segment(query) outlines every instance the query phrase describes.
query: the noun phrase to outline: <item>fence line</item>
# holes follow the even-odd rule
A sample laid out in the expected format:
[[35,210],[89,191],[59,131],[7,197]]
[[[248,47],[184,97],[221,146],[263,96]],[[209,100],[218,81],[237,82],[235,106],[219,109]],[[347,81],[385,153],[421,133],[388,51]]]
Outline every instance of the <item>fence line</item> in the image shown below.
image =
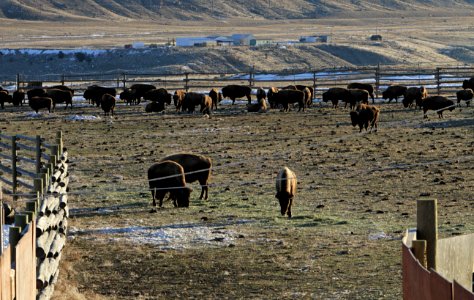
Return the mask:
[[373,83],[375,87],[374,91],[377,97],[388,84],[401,84],[411,86],[425,86],[430,93],[447,95],[459,90],[463,80],[474,75],[474,66],[451,66],[427,68],[421,68],[417,67],[405,68],[377,65],[378,66],[351,68],[326,68],[315,70],[301,70],[281,73],[271,73],[255,72],[252,68],[248,72],[232,73],[141,73],[113,73],[104,75],[99,73],[83,74],[60,74],[45,76],[28,76],[17,74],[15,80],[17,88],[29,89],[42,86],[46,84],[53,84],[72,85],[81,90],[92,84],[101,84],[120,88],[124,88],[136,83],[151,83],[169,89],[206,89],[222,87],[228,84],[239,84],[254,87],[261,86],[265,88],[285,83],[300,83],[314,88],[316,96],[320,97],[322,91],[329,87],[344,86],[351,82],[361,81]]
[[[3,228],[5,216],[3,216],[3,188],[0,183],[0,299],[4,300],[21,299],[49,299],[54,291],[54,286],[58,278],[61,253],[66,240],[67,222],[69,212],[66,193],[69,180],[67,169],[67,152],[63,152],[62,133],[58,132],[56,136],[56,144],[47,144],[39,137],[30,137],[19,135],[10,137],[0,133],[1,138],[11,138],[12,142],[11,148],[12,154],[10,161],[12,166],[3,168],[8,172],[12,173],[15,169],[33,177],[33,185],[23,183],[30,190],[35,191],[36,197],[31,197],[35,194],[14,194],[15,189],[13,185],[10,194],[14,202],[25,204],[22,212],[16,211],[14,217],[14,224],[9,229],[8,246],[4,249],[4,243]],[[20,159],[16,149],[20,149],[36,153],[36,159],[22,159],[27,163],[35,165],[35,172],[23,170],[14,166]],[[50,160],[44,165],[41,161],[41,154],[44,150],[43,146],[50,149],[51,153]],[[16,143],[18,139],[37,143],[35,148]],[[25,200],[17,200],[21,196],[27,196],[32,198]],[[9,146],[3,142],[2,147]],[[6,159],[5,154],[1,158]]]

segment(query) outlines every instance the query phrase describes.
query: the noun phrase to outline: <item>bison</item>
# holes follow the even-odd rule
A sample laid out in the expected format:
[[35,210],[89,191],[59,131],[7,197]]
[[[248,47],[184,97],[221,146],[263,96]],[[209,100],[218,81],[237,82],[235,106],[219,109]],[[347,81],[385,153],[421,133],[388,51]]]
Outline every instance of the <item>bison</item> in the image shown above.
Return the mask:
[[257,102],[260,102],[261,99],[265,100],[267,97],[265,90],[261,88],[258,88],[256,92]]
[[427,91],[425,87],[421,86],[421,87],[408,87],[406,93],[402,102],[405,108],[410,107],[412,107],[414,102],[415,102],[415,106],[419,106],[421,109],[421,104],[423,100],[424,99],[428,96]]
[[204,114],[211,114],[211,112],[213,104],[211,96],[205,95],[204,96],[201,100],[200,107],[200,112]]
[[113,96],[109,94],[105,94],[102,96],[101,103],[101,107],[104,112],[104,116],[107,116],[110,112],[113,117],[114,113],[114,109],[116,104],[116,98]]
[[446,97],[442,96],[431,96],[426,98],[425,98],[422,103],[422,107],[424,114],[424,118],[427,118],[427,111],[429,110],[433,110],[437,112],[439,118],[443,118],[443,111],[448,109],[451,111],[455,109],[455,105],[453,101],[452,100],[448,100]]
[[193,92],[189,92],[185,95],[182,106],[182,110],[187,112],[192,113],[194,112],[197,105],[202,105],[200,104],[204,102],[205,95],[199,93]]
[[214,88],[212,88],[209,93],[210,98],[211,96],[212,102],[212,107],[213,109],[217,109],[217,104],[221,102],[223,97],[222,98],[222,93],[218,92],[218,90]]
[[474,95],[473,89],[468,88],[468,89],[461,90],[456,92],[456,94],[458,106],[460,106],[461,99],[462,100],[466,101],[466,106],[470,106],[470,101],[473,99]]
[[380,109],[374,106],[365,104],[359,104],[356,110],[350,112],[351,121],[354,127],[358,125],[361,133],[363,128],[365,128],[366,132],[369,125],[371,126],[370,133],[375,126],[375,131],[377,131],[377,126],[380,113]]
[[363,89],[367,91],[372,100],[372,104],[373,103],[375,102],[374,97],[374,89],[372,85],[368,83],[364,83],[352,82],[347,85],[347,89]]
[[345,88],[335,87],[331,88],[330,87],[327,91],[322,94],[322,101],[325,102],[331,101],[334,109],[338,107],[338,101],[341,100],[345,102],[350,102],[351,94],[349,90]]
[[47,97],[47,95],[45,89],[41,88],[36,88],[28,90],[26,94],[27,94],[28,100],[32,99],[34,97]]
[[346,108],[348,102],[350,104],[350,109],[353,110],[359,102],[364,104],[368,104],[368,100],[369,94],[366,90],[362,89],[349,89],[347,90],[350,92],[350,96],[347,103],[347,98],[344,108],[345,106]]
[[59,89],[46,89],[46,96],[51,98],[53,101],[53,108],[55,108],[56,104],[59,103],[64,103],[66,104],[65,108],[66,110],[69,104],[71,109],[72,109],[72,95],[70,91]]
[[392,100],[396,100],[394,101],[398,102],[398,97],[404,96],[404,98],[407,91],[407,87],[406,86],[398,85],[390,85],[392,86],[388,86],[386,90],[382,92],[382,98],[385,100],[389,99],[388,100],[389,104]]
[[167,90],[163,88],[158,88],[160,89],[155,89],[147,91],[143,96],[144,100],[148,100],[153,101],[165,103],[169,105],[171,104],[172,96]]
[[145,112],[151,113],[152,112],[162,112],[166,109],[165,108],[164,102],[161,102],[153,101],[149,103],[148,103],[145,108]]
[[23,104],[23,102],[25,98],[25,92],[22,90],[17,90],[13,93],[12,98],[12,102],[14,106],[24,105]]
[[469,78],[471,79],[465,80],[463,81],[462,88],[465,89],[470,89],[474,90],[474,77]]
[[53,101],[51,98],[47,97],[39,97],[37,96],[30,99],[29,100],[29,105],[37,114],[39,110],[40,109],[47,108],[49,113],[51,113],[52,109],[54,109],[53,105]]
[[149,84],[134,84],[129,88],[132,90],[133,90],[136,96],[137,104],[139,104],[141,100],[141,99],[148,91],[156,89],[157,88],[153,85]]
[[[270,87],[267,93],[267,98],[269,101],[271,109],[272,108],[276,108],[276,103],[273,102],[273,100],[274,95],[278,93],[279,91],[280,90],[276,87]],[[270,100],[271,98],[272,100]]]
[[176,111],[180,111],[182,108],[182,107],[186,93],[186,91],[184,90],[176,90],[173,96],[173,101],[176,108]]
[[237,85],[228,85],[222,88],[222,92],[223,98],[229,98],[232,100],[232,104],[234,104],[236,99],[239,98],[246,97],[249,105],[251,102],[251,88],[247,86]]
[[11,95],[8,94],[8,91],[4,90],[0,90],[0,104],[2,109],[4,109],[4,103],[12,103],[13,100]]
[[104,87],[96,85],[91,85],[93,86],[90,86],[85,90],[83,95],[84,99],[89,100],[89,103],[94,104],[98,107],[100,106],[100,103],[104,94],[109,94],[115,97],[117,93],[115,88],[112,88]]
[[247,111],[250,112],[256,112],[263,113],[267,111],[267,106],[266,101],[265,99],[261,99],[257,101],[259,102],[255,104],[253,104],[247,105]]
[[201,155],[186,153],[180,153],[165,157],[160,161],[173,161],[177,163],[183,167],[184,171],[185,179],[186,183],[190,183],[198,181],[201,186],[201,192],[200,199],[208,200],[208,184],[210,179],[212,164],[212,160],[208,157]]
[[136,95],[134,91],[128,88],[125,88],[119,95],[120,99],[124,101],[127,105],[137,104],[138,102],[136,98]]
[[148,179],[153,201],[153,207],[156,207],[156,200],[159,199],[159,206],[162,207],[164,198],[167,193],[169,193],[175,207],[189,207],[190,195],[192,189],[186,186],[183,167],[174,161],[165,160],[154,164],[148,169]]
[[283,111],[289,111],[289,105],[291,104],[298,103],[299,107],[298,111],[305,110],[305,96],[304,92],[297,90],[284,89],[279,91],[276,93],[272,93],[268,99],[271,104],[271,107],[277,107],[282,104]]
[[287,167],[284,167],[278,174],[276,180],[276,194],[275,196],[279,201],[281,212],[282,217],[286,214],[290,219],[292,216],[291,210],[294,198],[296,194],[297,183],[297,179],[295,173]]

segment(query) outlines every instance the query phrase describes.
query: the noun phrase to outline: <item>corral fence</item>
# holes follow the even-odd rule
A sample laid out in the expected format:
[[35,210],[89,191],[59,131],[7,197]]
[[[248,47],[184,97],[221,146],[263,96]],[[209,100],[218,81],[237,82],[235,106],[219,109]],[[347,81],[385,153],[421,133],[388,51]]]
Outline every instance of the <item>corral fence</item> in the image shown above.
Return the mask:
[[[0,133],[0,207],[0,296],[0,300],[23,299],[49,299],[54,291],[54,286],[58,278],[61,253],[66,241],[67,220],[68,216],[67,195],[67,190],[69,179],[67,153],[63,148],[62,135],[59,131],[53,143],[48,143],[40,136],[32,137],[20,135],[10,136]],[[8,226],[5,222],[7,218],[11,219]]]
[[260,87],[267,89],[274,86],[280,87],[292,84],[299,84],[313,87],[315,91],[314,98],[320,99],[323,92],[331,87],[345,87],[348,83],[355,82],[371,83],[374,87],[377,98],[387,86],[395,84],[409,86],[425,86],[430,94],[450,96],[462,88],[462,81],[474,76],[474,66],[436,67],[432,68],[410,67],[405,68],[379,65],[373,67],[347,68],[330,68],[315,70],[297,70],[275,73],[256,72],[252,70],[240,73],[199,73],[191,72],[170,74],[156,73],[112,73],[35,75],[25,75],[17,74],[16,78],[12,80],[3,77],[3,85],[10,85],[14,89],[18,87],[27,89],[37,87],[61,84],[70,86],[76,90],[77,95],[82,95],[81,91],[94,84],[121,89],[137,83],[149,83],[170,90],[182,89],[203,92],[207,92],[212,88],[221,88],[226,85],[233,84],[245,85],[256,88]]
[[438,239],[437,226],[437,199],[420,199],[417,203],[417,228],[407,230],[402,242],[403,289],[403,299],[410,300],[440,300],[444,299],[459,300],[474,300],[474,233],[450,238]]

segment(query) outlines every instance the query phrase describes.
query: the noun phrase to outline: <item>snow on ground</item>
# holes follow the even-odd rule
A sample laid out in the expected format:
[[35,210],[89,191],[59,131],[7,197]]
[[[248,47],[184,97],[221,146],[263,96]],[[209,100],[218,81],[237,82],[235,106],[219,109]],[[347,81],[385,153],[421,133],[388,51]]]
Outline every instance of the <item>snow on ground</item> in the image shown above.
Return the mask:
[[[137,226],[117,228],[107,227],[88,230],[83,230],[72,228],[68,231],[70,236],[86,236],[93,239],[101,239],[107,241],[126,242],[142,244],[152,244],[164,250],[171,249],[183,249],[213,246],[228,246],[241,236],[233,230],[226,229],[222,224],[206,224],[184,223],[182,224],[173,224],[162,226],[153,227]],[[248,220],[238,220],[233,224],[243,224],[252,222]]]
[[90,115],[69,115],[71,116],[67,116],[65,119],[69,121],[91,121],[100,120],[102,119],[98,116]]

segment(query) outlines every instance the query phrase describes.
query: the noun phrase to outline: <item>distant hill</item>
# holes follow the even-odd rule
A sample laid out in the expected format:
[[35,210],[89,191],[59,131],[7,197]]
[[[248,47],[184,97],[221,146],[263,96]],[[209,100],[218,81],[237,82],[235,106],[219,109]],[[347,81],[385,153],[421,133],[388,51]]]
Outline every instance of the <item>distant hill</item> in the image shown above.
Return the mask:
[[406,12],[433,13],[468,10],[472,11],[474,7],[474,0],[416,0],[412,1],[402,0],[387,1],[383,0],[366,1],[362,0],[225,0],[107,0],[13,0],[1,0],[0,5],[0,18],[29,20],[62,21],[82,20],[90,18],[109,19],[146,19],[203,20],[215,18],[285,19],[330,17],[335,16],[346,16],[369,17],[373,15],[402,15]]

